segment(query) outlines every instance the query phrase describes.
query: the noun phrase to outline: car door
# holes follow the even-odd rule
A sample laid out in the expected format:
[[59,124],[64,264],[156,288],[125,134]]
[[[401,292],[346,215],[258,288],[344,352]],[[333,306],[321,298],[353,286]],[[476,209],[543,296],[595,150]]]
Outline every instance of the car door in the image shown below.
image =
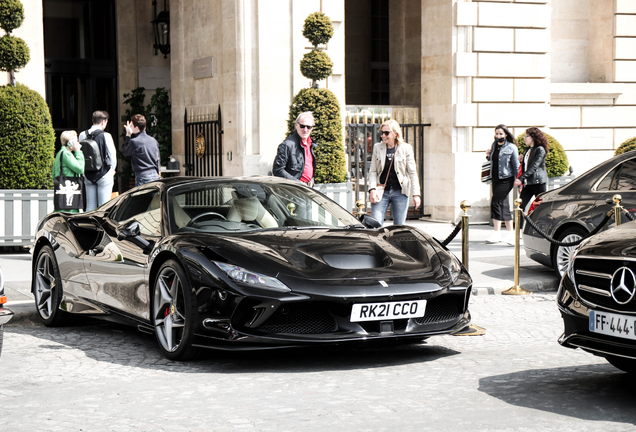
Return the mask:
[[[636,210],[636,158],[632,158],[624,162],[613,169],[598,182],[595,186],[595,190],[600,193],[594,207],[591,216],[591,221],[594,227],[601,223],[606,214],[614,206],[614,202],[608,204],[607,200],[611,201],[615,194],[621,195],[621,204],[624,209],[632,213]],[[608,227],[614,226],[614,217],[607,223]],[[620,217],[624,223],[627,219],[623,213]]]
[[105,234],[100,243],[85,259],[85,266],[94,300],[99,303],[138,317],[149,319],[148,250],[127,238],[118,239],[118,233],[133,221],[138,223],[141,237],[151,244],[157,241],[161,236],[161,215],[160,192],[159,188],[146,188],[127,195],[105,218],[102,226]]

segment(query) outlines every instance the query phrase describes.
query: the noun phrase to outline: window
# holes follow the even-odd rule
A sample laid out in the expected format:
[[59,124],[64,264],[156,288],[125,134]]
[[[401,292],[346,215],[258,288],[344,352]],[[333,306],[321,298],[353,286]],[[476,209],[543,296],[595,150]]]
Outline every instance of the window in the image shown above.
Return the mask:
[[596,188],[596,192],[603,192],[613,190],[616,186],[615,182],[615,178],[618,171],[619,171],[620,165],[619,165],[606,174],[604,178],[599,182]]
[[620,175],[618,181],[617,191],[631,191],[636,190],[636,159],[632,159],[623,163],[620,171]]
[[161,236],[161,210],[159,189],[154,188],[151,190],[146,190],[129,195],[116,211],[113,220],[120,223],[124,223],[130,220],[135,220],[139,223],[141,234],[152,236]]

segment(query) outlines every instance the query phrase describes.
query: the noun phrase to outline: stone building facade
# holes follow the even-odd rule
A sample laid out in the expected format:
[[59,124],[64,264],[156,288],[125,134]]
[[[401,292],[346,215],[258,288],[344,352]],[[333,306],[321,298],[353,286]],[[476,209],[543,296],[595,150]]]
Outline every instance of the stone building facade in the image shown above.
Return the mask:
[[[438,220],[454,220],[459,214],[458,202],[470,199],[476,220],[488,220],[490,190],[478,180],[485,149],[492,143],[495,125],[505,123],[518,135],[527,127],[538,126],[555,137],[564,147],[576,175],[610,157],[621,142],[636,135],[636,0],[250,0],[169,0],[171,52],[167,57],[153,54],[152,0],[112,0],[115,13],[118,115],[125,111],[123,94],[142,85],[149,96],[159,86],[170,88],[172,105],[173,155],[182,162],[184,151],[184,112],[214,113],[221,106],[223,123],[223,174],[228,175],[268,174],[278,144],[284,139],[289,106],[295,93],[310,84],[299,72],[299,61],[311,47],[302,34],[303,20],[312,12],[320,10],[332,19],[336,34],[325,48],[334,62],[334,74],[321,85],[334,91],[343,108],[347,105],[371,105],[375,82],[386,80],[386,89],[380,89],[384,104],[419,107],[420,122],[432,124],[426,130],[424,183],[425,213]],[[26,23],[15,33],[25,39],[31,48],[32,61],[16,78],[46,95],[43,11],[48,2],[65,3],[84,0],[24,0]],[[197,60],[211,61],[212,76],[197,77],[193,68]],[[376,41],[386,44],[387,58],[378,58]],[[384,12],[377,12],[368,5],[384,5]]]

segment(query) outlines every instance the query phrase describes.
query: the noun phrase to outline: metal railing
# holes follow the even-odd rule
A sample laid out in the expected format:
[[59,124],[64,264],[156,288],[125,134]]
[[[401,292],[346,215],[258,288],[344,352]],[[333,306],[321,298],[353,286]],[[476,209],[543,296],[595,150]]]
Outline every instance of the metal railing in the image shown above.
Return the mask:
[[222,139],[223,133],[221,117],[221,108],[219,104],[218,111],[215,115],[206,108],[191,109],[190,114],[186,108],[184,116],[185,152],[185,164],[184,162],[185,175],[190,176],[223,176],[223,150]]

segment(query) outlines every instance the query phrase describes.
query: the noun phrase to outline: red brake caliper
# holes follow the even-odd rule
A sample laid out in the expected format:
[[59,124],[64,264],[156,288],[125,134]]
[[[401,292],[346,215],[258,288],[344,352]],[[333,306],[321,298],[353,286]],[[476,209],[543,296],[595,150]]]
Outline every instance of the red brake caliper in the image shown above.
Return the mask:
[[[170,313],[170,306],[168,306],[165,310],[164,314],[164,318],[168,316]],[[169,282],[170,287],[171,285],[172,287],[172,285],[174,281],[174,279]]]

